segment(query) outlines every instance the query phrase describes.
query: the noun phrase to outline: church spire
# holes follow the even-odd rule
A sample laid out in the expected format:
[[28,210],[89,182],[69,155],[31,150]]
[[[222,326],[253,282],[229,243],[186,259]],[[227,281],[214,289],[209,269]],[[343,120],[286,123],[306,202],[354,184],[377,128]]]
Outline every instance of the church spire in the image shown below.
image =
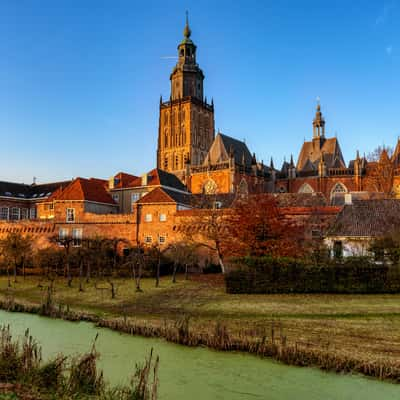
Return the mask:
[[324,138],[325,136],[325,121],[322,115],[320,103],[318,98],[318,100],[315,117],[313,121],[313,138]]
[[203,91],[203,85],[204,75],[202,71],[199,67],[196,60],[196,46],[191,39],[191,30],[189,26],[188,13],[186,13],[186,23],[183,32],[184,37],[178,46],[178,61],[172,72],[170,77],[171,81],[171,96],[172,100],[183,99],[183,98],[192,97],[196,98],[202,102],[204,98]]

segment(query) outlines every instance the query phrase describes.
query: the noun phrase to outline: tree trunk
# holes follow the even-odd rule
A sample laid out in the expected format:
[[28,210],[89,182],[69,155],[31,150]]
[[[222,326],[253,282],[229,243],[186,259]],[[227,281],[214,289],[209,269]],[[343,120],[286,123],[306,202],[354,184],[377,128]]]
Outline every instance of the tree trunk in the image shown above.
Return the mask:
[[17,263],[15,260],[14,265],[14,283],[17,283]]
[[79,291],[82,292],[83,292],[83,261],[81,258],[79,268]]
[[185,280],[188,280],[188,264],[185,264]]
[[89,283],[91,276],[91,272],[90,263],[88,260],[87,264],[86,279],[86,283]]
[[8,263],[7,265],[7,272],[8,284],[8,288],[12,287],[11,286],[10,271],[9,272],[10,267]]
[[173,272],[172,279],[172,283],[176,283],[176,276],[178,265],[175,261],[174,263]]
[[160,277],[160,269],[161,259],[161,255],[159,252],[158,259],[158,260],[156,272],[156,282],[155,287],[157,288],[159,287]]

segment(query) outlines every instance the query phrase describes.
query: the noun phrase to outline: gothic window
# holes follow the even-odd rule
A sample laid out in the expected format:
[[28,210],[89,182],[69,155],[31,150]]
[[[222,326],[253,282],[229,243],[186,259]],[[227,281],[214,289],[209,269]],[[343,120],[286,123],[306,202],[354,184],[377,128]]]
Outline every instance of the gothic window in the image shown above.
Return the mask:
[[164,117],[164,124],[167,125],[168,123],[168,112],[165,112]]
[[300,188],[298,191],[298,193],[314,193],[314,191],[312,187],[307,183],[304,183]]
[[168,157],[165,157],[164,160],[164,170],[167,170],[168,168]]
[[217,186],[215,182],[211,179],[209,179],[204,185],[203,190],[205,194],[215,194],[217,191]]
[[179,167],[179,157],[177,154],[175,157],[175,169],[178,169]]
[[164,139],[165,147],[168,147],[168,131],[166,128],[164,134],[165,135]]
[[339,195],[343,195],[349,191],[347,189],[342,183],[338,182],[340,183],[336,183],[336,185],[332,188],[331,193],[331,198],[332,198]]

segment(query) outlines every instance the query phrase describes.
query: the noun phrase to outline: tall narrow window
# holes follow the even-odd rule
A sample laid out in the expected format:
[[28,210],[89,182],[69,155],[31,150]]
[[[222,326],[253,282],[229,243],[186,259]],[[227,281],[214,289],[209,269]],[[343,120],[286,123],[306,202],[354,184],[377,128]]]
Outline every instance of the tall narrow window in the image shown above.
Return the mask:
[[72,229],[72,243],[74,247],[80,247],[82,244],[83,230],[80,228],[75,228],[77,229]]
[[13,220],[19,220],[20,218],[20,208],[16,207],[12,207],[14,208],[11,208],[11,212],[10,219]]
[[7,207],[2,207],[0,210],[0,219],[3,220],[8,220],[9,218],[9,208]]
[[75,209],[73,208],[67,208],[66,211],[66,222],[73,223],[71,222],[75,222]]

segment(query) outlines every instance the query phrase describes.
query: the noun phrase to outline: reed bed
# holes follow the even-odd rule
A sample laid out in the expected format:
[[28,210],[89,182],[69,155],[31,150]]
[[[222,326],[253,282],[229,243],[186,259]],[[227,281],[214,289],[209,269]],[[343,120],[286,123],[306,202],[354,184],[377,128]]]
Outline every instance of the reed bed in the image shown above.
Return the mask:
[[153,349],[143,365],[136,363],[136,369],[130,385],[117,388],[108,388],[105,383],[102,371],[97,370],[97,362],[99,355],[95,347],[96,338],[90,351],[87,353],[69,360],[61,355],[50,361],[43,362],[40,347],[27,330],[21,340],[14,340],[9,326],[1,326],[0,331],[0,395],[5,394],[14,395],[22,399],[42,400],[53,399],[82,399],[89,398],[95,400],[156,400],[158,387],[158,357],[154,359]]
[[12,311],[32,313],[74,321],[87,321],[95,323],[99,327],[106,328],[129,334],[155,338],[162,338],[170,342],[190,346],[201,346],[223,351],[233,351],[250,353],[262,357],[268,357],[289,365],[308,367],[317,367],[322,370],[340,373],[359,373],[371,377],[396,383],[400,383],[400,361],[395,361],[384,359],[360,359],[332,352],[313,348],[310,344],[293,341],[289,343],[283,332],[282,325],[278,323],[272,323],[268,331],[261,332],[247,328],[232,333],[222,321],[218,321],[204,329],[200,329],[191,323],[191,316],[185,315],[177,320],[165,320],[161,323],[151,323],[126,317],[116,318],[100,318],[94,315],[71,311],[67,308],[54,306],[46,309],[47,314],[43,314],[43,307],[18,303],[13,300],[0,302],[0,308]]

